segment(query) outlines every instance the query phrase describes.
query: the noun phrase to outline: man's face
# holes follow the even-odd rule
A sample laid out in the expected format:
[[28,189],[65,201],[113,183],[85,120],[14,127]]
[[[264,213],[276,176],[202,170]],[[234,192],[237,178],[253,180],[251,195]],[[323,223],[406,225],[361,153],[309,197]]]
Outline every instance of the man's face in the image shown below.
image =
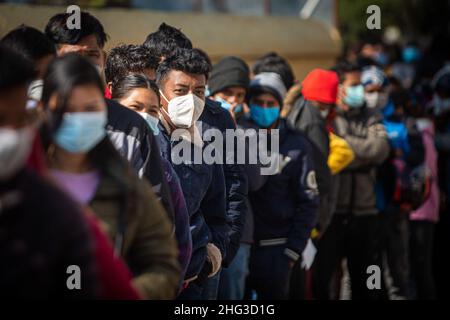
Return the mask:
[[22,127],[26,125],[26,110],[25,108],[27,100],[27,90],[26,86],[19,86],[0,93],[0,127],[7,127],[16,129]]
[[361,84],[361,74],[358,70],[353,72],[349,72],[345,74],[344,79],[342,83],[339,87],[338,93],[337,104],[340,108],[346,111],[348,110],[348,106],[345,105],[344,100],[346,95],[346,91],[348,87],[356,86]]
[[227,88],[222,91],[215,94],[213,98],[215,99],[218,97],[228,102],[233,107],[243,103],[245,100],[246,93],[246,89],[243,87],[234,86],[236,87],[231,87]]
[[[181,71],[175,70],[171,70],[167,75],[161,86],[161,90],[168,101],[176,97],[191,94],[193,94],[200,98],[200,99],[205,100],[205,95],[206,79],[205,75],[192,74]],[[163,98],[161,98],[161,104],[166,111],[168,107],[168,102]]]
[[61,56],[70,53],[74,53],[79,54],[87,58],[102,71],[104,69],[105,61],[105,54],[103,50],[99,45],[96,36],[92,34],[81,39],[78,43],[74,45],[68,44],[59,44],[58,55]]

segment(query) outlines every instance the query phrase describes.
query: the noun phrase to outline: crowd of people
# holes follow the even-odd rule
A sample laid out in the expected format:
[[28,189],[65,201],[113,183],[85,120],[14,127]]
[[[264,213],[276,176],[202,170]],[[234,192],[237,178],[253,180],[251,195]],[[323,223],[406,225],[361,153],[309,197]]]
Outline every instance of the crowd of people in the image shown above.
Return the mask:
[[[304,79],[296,79],[287,59],[269,50],[251,66],[237,56],[228,56],[215,63],[178,28],[163,23],[140,44],[122,44],[105,52],[108,36],[100,21],[88,12],[81,12],[80,29],[68,29],[69,13],[59,13],[50,18],[43,31],[24,24],[5,34],[0,43],[0,295],[25,298],[229,300],[256,299],[350,299],[361,300],[400,299],[436,299],[437,293],[433,251],[445,252],[445,245],[436,246],[435,225],[449,213],[446,201],[450,195],[450,69],[448,65],[427,78],[420,73],[421,49],[416,43],[407,43],[395,61],[381,42],[367,42],[350,50],[330,69],[312,69]],[[241,156],[246,160],[254,153],[248,148],[243,152],[233,144],[234,158],[229,159],[229,130],[248,136],[261,131],[268,133],[268,143],[258,145],[277,160],[276,171],[263,175],[263,161],[235,161]],[[209,150],[213,142],[206,134],[212,130],[221,133],[223,152],[218,152],[215,163],[197,162],[194,155]],[[382,270],[370,286],[371,270]],[[182,162],[173,154],[184,145]],[[74,277],[68,270],[78,270]]]

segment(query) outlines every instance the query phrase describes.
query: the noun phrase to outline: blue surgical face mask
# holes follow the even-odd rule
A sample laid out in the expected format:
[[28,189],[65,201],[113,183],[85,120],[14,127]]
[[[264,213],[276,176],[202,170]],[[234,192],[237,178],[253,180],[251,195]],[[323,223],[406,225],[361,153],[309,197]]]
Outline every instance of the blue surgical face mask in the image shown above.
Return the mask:
[[418,48],[410,46],[403,48],[402,55],[403,61],[407,63],[413,63],[417,61],[419,59],[420,53],[418,49]]
[[105,125],[107,124],[107,112],[106,111],[92,112],[81,112],[65,113],[60,126],[56,132],[54,138],[55,145],[56,144],[63,149],[69,152],[76,153],[83,153],[88,152],[96,146],[106,135]]
[[363,106],[365,101],[365,93],[363,85],[358,85],[354,86],[351,86],[346,88],[345,96],[344,101],[345,104],[352,108],[359,108]]
[[259,126],[263,128],[267,128],[269,127],[279,118],[280,114],[280,108],[278,107],[270,107],[266,108],[255,104],[251,104],[250,107],[250,116],[253,121]]
[[159,133],[158,123],[159,125],[159,119],[145,112],[138,112],[146,121],[154,134],[154,135],[158,135]]
[[[232,107],[232,105],[224,99],[220,97],[216,97],[215,100],[216,101],[220,103],[221,103],[222,108],[226,109],[226,110],[230,111]],[[242,104],[240,104],[236,106],[236,108],[232,111],[236,114],[242,112],[243,108],[242,109]]]

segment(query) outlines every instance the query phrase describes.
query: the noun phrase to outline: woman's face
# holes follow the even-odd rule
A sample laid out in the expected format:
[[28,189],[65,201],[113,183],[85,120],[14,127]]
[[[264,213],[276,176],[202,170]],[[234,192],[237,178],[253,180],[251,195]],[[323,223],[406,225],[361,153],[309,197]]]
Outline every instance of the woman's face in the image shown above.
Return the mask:
[[[93,85],[81,85],[77,86],[73,89],[67,102],[66,112],[97,112],[106,110],[106,104],[102,93],[97,86]],[[54,112],[57,107],[57,93],[54,93],[50,99],[48,105],[49,109]]]
[[150,89],[142,88],[137,88],[129,91],[129,93],[124,97],[118,100],[122,105],[133,110],[137,112],[143,112],[147,113],[156,118],[160,117],[159,116],[159,101],[158,97],[154,91]]

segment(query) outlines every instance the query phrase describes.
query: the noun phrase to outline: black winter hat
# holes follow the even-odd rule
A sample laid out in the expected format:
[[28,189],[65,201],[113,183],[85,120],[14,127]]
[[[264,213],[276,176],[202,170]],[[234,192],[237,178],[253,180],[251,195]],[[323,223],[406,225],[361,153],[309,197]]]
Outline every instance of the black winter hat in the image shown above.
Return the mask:
[[241,59],[233,56],[229,56],[222,59],[215,65],[213,67],[210,78],[208,84],[208,88],[211,96],[229,87],[237,86],[242,87],[248,89],[249,83],[250,82],[249,75],[249,68],[245,62]]

